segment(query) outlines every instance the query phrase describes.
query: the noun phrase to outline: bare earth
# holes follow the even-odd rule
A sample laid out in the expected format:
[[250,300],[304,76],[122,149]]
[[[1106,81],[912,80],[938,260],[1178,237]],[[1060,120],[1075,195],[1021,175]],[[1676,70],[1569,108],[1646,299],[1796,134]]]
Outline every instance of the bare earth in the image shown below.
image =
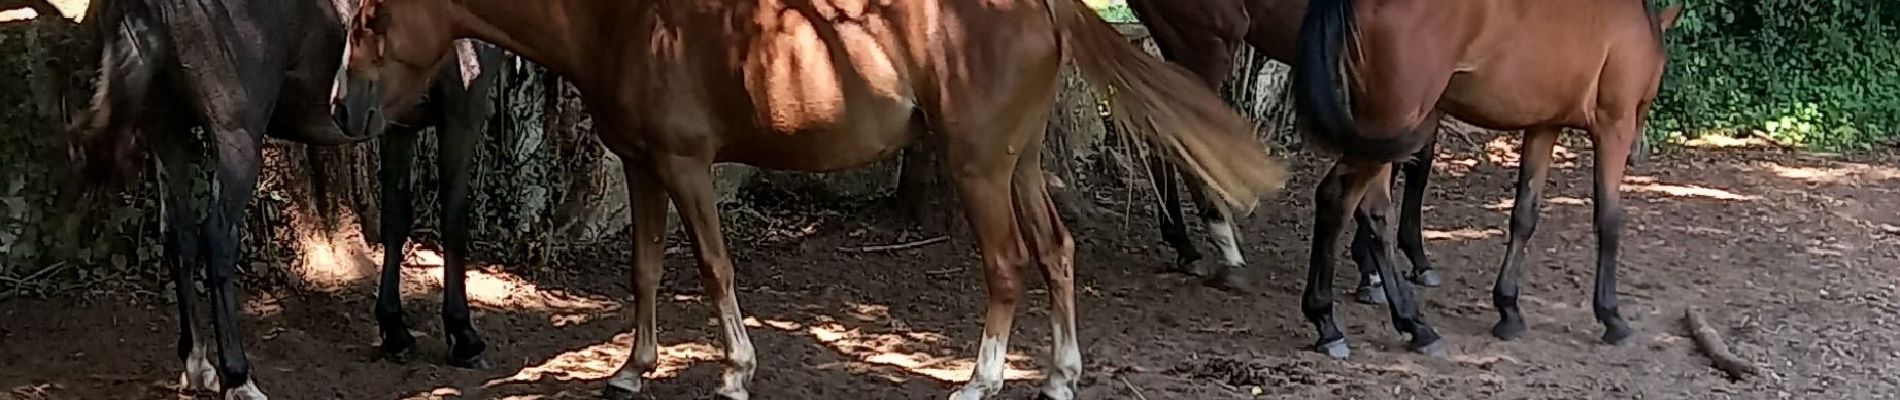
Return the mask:
[[[1444,158],[1427,202],[1428,252],[1447,276],[1445,287],[1423,290],[1427,318],[1447,336],[1450,357],[1438,359],[1407,353],[1381,307],[1359,305],[1340,293],[1341,322],[1356,348],[1350,361],[1334,361],[1307,350],[1315,335],[1298,311],[1317,161],[1304,157],[1295,187],[1244,222],[1243,244],[1262,290],[1246,297],[1204,288],[1191,278],[1156,272],[1174,255],[1160,245],[1146,201],[1120,190],[1097,194],[1113,213],[1076,227],[1081,336],[1087,372],[1082,399],[1411,398],[1875,399],[1900,397],[1900,292],[1900,213],[1893,204],[1900,177],[1892,157],[1857,161],[1761,151],[1699,151],[1659,156],[1627,181],[1629,221],[1622,259],[1623,311],[1640,332],[1638,345],[1602,346],[1587,305],[1594,257],[1587,154],[1554,173],[1547,207],[1524,273],[1529,336],[1511,343],[1492,339],[1489,292],[1502,251],[1516,163],[1506,152],[1475,150]],[[740,264],[741,303],[758,324],[751,329],[762,366],[751,388],[756,399],[936,399],[966,376],[977,338],[981,285],[972,253],[954,242],[892,252],[844,253],[838,249],[918,240],[886,206],[821,206],[808,202],[727,215]],[[471,280],[480,327],[491,342],[489,371],[444,367],[434,262],[422,255],[405,270],[414,286],[408,309],[424,342],[417,359],[404,366],[375,360],[369,280],[339,292],[254,287],[247,295],[247,334],[261,388],[279,399],[591,398],[628,352],[630,273],[625,248],[612,245],[567,252],[554,272],[526,278],[487,268]],[[173,309],[160,295],[119,294],[0,302],[0,399],[177,399]],[[705,398],[717,384],[716,331],[688,256],[671,255],[661,310],[662,370],[650,393],[657,399]],[[1703,307],[1739,355],[1762,364],[1769,375],[1731,383],[1695,351],[1680,322],[1687,306]],[[1011,375],[1035,379],[1049,342],[1039,279],[1032,280],[1014,339]],[[1032,399],[1038,380],[1019,380],[999,398]],[[1351,287],[1350,264],[1341,265],[1338,286]],[[1514,149],[1507,139],[1473,147]]]

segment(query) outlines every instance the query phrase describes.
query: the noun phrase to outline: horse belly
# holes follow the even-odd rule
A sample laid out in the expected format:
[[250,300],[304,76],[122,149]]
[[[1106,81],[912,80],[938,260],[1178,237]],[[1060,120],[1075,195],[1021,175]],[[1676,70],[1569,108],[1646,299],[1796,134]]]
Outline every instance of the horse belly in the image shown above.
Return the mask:
[[[916,104],[892,49],[886,47],[890,36],[879,19],[826,23],[824,34],[800,13],[779,13],[775,22],[777,32],[761,38],[746,68],[746,87],[759,124],[743,142],[728,141],[732,151],[727,157],[769,168],[814,171],[843,169],[872,162],[895,153],[917,137],[912,121]],[[795,156],[782,155],[789,149],[797,149]]]

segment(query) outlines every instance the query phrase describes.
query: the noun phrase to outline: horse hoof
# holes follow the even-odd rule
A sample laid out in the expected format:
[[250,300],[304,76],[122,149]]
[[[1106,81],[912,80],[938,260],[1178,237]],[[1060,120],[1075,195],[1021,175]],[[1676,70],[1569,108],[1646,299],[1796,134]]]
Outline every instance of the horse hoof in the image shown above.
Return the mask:
[[1407,345],[1412,352],[1435,358],[1446,358],[1447,354],[1443,338],[1430,340],[1430,343],[1419,345]]
[[267,396],[255,386],[254,381],[247,381],[246,383],[225,393],[223,397],[226,400],[268,400]]
[[1604,343],[1614,346],[1627,346],[1634,343],[1634,331],[1626,327],[1619,327],[1606,330],[1601,339]]
[[411,359],[415,351],[415,347],[413,343],[406,345],[392,346],[387,343],[380,348],[381,357],[385,360],[397,364],[407,364]]
[[1254,292],[1253,284],[1246,278],[1238,267],[1223,267],[1223,270],[1211,276],[1202,283],[1206,286],[1237,294],[1249,294]]
[[1422,272],[1414,274],[1412,277],[1413,282],[1424,287],[1440,287],[1442,284],[1442,278],[1440,274],[1437,270],[1426,270]]
[[610,385],[608,385],[603,391],[600,398],[607,400],[636,400],[638,397],[638,393],[630,390]]
[[1176,272],[1198,277],[1204,277],[1209,276],[1215,272],[1210,265],[1211,263],[1198,261],[1198,257],[1192,260],[1188,259],[1180,260],[1176,268]]
[[485,370],[493,368],[494,364],[479,355],[475,355],[467,358],[451,358],[448,363],[450,366],[467,369],[478,370]]
[[1347,359],[1350,355],[1350,349],[1345,339],[1337,339],[1317,345],[1315,349],[1319,352],[1326,355],[1331,358],[1338,360],[1342,360]]
[[1492,335],[1500,340],[1509,341],[1515,340],[1525,335],[1527,329],[1523,321],[1518,318],[1503,318],[1491,330]]
[[1355,301],[1362,304],[1377,305],[1383,305],[1388,303],[1388,298],[1384,291],[1376,288],[1360,288],[1355,295]]

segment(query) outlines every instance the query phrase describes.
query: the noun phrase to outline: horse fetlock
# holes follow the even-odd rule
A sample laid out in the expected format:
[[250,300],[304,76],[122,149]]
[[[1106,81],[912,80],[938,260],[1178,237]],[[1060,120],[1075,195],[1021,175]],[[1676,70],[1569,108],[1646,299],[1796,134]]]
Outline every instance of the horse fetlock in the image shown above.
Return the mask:
[[189,355],[184,362],[185,371],[181,374],[181,386],[183,390],[190,392],[218,392],[220,388],[218,371],[211,363],[207,356],[208,351],[202,342],[193,346]]
[[380,350],[384,358],[395,363],[406,363],[413,354],[415,348],[416,340],[407,329],[391,330],[385,329],[383,334]]
[[445,323],[445,327],[449,328],[446,336],[450,349],[450,364],[457,367],[475,369],[485,369],[491,366],[482,356],[486,349],[486,344],[479,334],[464,318],[459,323],[455,322]]

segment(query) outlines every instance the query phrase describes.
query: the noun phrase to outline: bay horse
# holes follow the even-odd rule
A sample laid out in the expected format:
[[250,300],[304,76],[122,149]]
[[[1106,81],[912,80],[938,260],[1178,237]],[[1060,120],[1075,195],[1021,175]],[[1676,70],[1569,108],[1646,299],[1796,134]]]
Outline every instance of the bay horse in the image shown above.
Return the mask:
[[[1371,225],[1371,258],[1388,277],[1393,268],[1383,229],[1388,219],[1383,208],[1347,209],[1348,205],[1389,201],[1389,186],[1373,184],[1389,177],[1390,163],[1408,158],[1434,139],[1438,110],[1487,129],[1526,130],[1507,252],[1494,287],[1493,302],[1501,316],[1491,334],[1509,341],[1527,332],[1517,304],[1524,245],[1534,232],[1553,145],[1562,128],[1583,129],[1594,142],[1595,221],[1598,244],[1593,312],[1604,328],[1603,343],[1626,344],[1634,333],[1618,312],[1615,275],[1623,215],[1619,190],[1627,160],[1660,85],[1667,56],[1662,36],[1681,13],[1679,4],[1659,12],[1645,0],[1482,0],[1451,2],[1421,2],[1386,0],[1313,0],[1302,20],[1292,78],[1296,106],[1310,139],[1341,154],[1315,192],[1316,208],[1311,257],[1301,310],[1319,332],[1317,350],[1341,359],[1350,353],[1344,337],[1333,321],[1331,279],[1337,237],[1348,214],[1361,225]],[[1410,286],[1389,278],[1382,285],[1389,298],[1395,329],[1410,336],[1407,348],[1434,356],[1443,352],[1441,337],[1423,320]]]
[[[123,184],[137,173],[147,152],[157,155],[165,177],[161,182],[165,241],[163,261],[171,271],[179,312],[177,355],[184,366],[183,389],[221,392],[226,398],[266,399],[252,378],[238,318],[238,225],[261,171],[262,135],[313,145],[345,145],[371,139],[377,135],[347,136],[332,118],[330,87],[341,63],[349,5],[322,0],[270,1],[199,1],[107,0],[95,3],[102,26],[100,79],[90,107],[74,125],[71,140],[79,176],[61,190],[65,204],[77,205],[95,191]],[[467,138],[487,116],[485,93],[493,78],[464,74],[477,59],[466,54],[444,71],[431,107],[395,119],[415,128],[433,124],[442,127],[446,248],[465,248],[465,229],[454,228],[465,213],[466,172],[474,140]],[[384,240],[395,242],[386,258],[401,262],[401,243],[409,229],[406,169],[414,130],[399,128],[384,137]],[[196,295],[191,280],[201,263],[207,272],[217,361],[211,361],[210,343],[195,332]],[[457,313],[465,324],[467,312],[458,268],[460,252],[451,250],[444,316],[451,328]],[[194,204],[193,178],[210,166],[217,189],[207,206]],[[452,364],[471,347],[479,354],[479,340],[455,342],[457,333],[451,329]],[[399,297],[379,295],[378,316],[387,333],[392,327],[381,311],[388,302],[401,317]],[[498,65],[493,49],[482,52],[481,65]],[[388,291],[397,286],[389,276],[397,269],[385,267],[383,288]],[[193,127],[205,127],[205,138],[192,134]],[[384,350],[393,342],[385,334]]]
[[[1127,4],[1152,36],[1163,57],[1186,68],[1211,88],[1219,89],[1233,67],[1233,50],[1241,44],[1249,45],[1269,59],[1291,65],[1297,56],[1295,45],[1308,0],[1205,0],[1201,1],[1127,0]],[[1188,237],[1175,181],[1177,173],[1165,163],[1151,162],[1151,175],[1156,177],[1162,204],[1161,230],[1164,241],[1177,251],[1177,267],[1192,275],[1210,275],[1209,283],[1221,288],[1244,289],[1248,285],[1239,270],[1246,263],[1237,243],[1233,221],[1206,201],[1195,179],[1182,179],[1222,257],[1217,270],[1210,271],[1198,262],[1202,257],[1196,245]],[[1421,215],[1422,203],[1436,149],[1430,142],[1401,165],[1405,180],[1397,243],[1413,266],[1407,277],[1424,286],[1438,287],[1443,279],[1432,267],[1423,249]],[[1354,238],[1352,252],[1361,272],[1355,299],[1365,304],[1385,304],[1385,292],[1373,289],[1381,280],[1369,257],[1369,226],[1360,226]],[[1427,123],[1436,124],[1439,118],[1427,118]],[[1384,206],[1362,203],[1360,207]]]
[[892,0],[888,1],[818,0],[687,1],[683,0],[366,0],[350,30],[344,102],[364,113],[406,108],[455,38],[472,38],[494,43],[572,80],[595,115],[601,141],[624,161],[632,207],[636,335],[632,353],[603,389],[608,398],[632,398],[657,364],[656,308],[668,201],[679,211],[697,254],[701,279],[720,321],[725,370],[716,396],[749,399],[747,384],[758,366],[734,290],[734,268],[721,232],[710,170],[715,162],[739,162],[772,169],[819,172],[852,168],[890,157],[911,143],[922,141],[941,151],[980,251],[988,295],[981,341],[970,381],[952,394],[951,399],[980,399],[1001,390],[1007,342],[1022,289],[1017,270],[1037,265],[1049,287],[1053,343],[1043,396],[1071,400],[1082,369],[1074,309],[1073,242],[1046,190],[1041,164],[1044,129],[1058,85],[1058,66],[1072,60],[1092,82],[1113,88],[1113,115],[1134,136],[1199,178],[1223,205],[1247,213],[1261,196],[1285,184],[1284,164],[1267,156],[1251,134],[1253,126],[1179,68],[1141,52],[1078,0]]
[[[494,106],[488,95],[497,85],[505,59],[500,49],[468,39],[455,42],[455,61],[442,64],[427,97],[416,107],[384,123],[390,129],[381,136],[380,207],[382,211],[380,237],[384,252],[373,315],[378,323],[383,358],[400,363],[408,361],[416,346],[405,315],[401,295],[401,271],[406,243],[413,228],[413,192],[410,179],[415,144],[422,130],[436,127],[438,156],[437,160],[444,289],[441,316],[449,352],[447,361],[450,366],[481,369],[492,365],[482,357],[487,345],[473,325],[466,292],[466,261],[470,239],[470,182],[475,153]],[[338,113],[348,123],[365,124],[379,116]]]

